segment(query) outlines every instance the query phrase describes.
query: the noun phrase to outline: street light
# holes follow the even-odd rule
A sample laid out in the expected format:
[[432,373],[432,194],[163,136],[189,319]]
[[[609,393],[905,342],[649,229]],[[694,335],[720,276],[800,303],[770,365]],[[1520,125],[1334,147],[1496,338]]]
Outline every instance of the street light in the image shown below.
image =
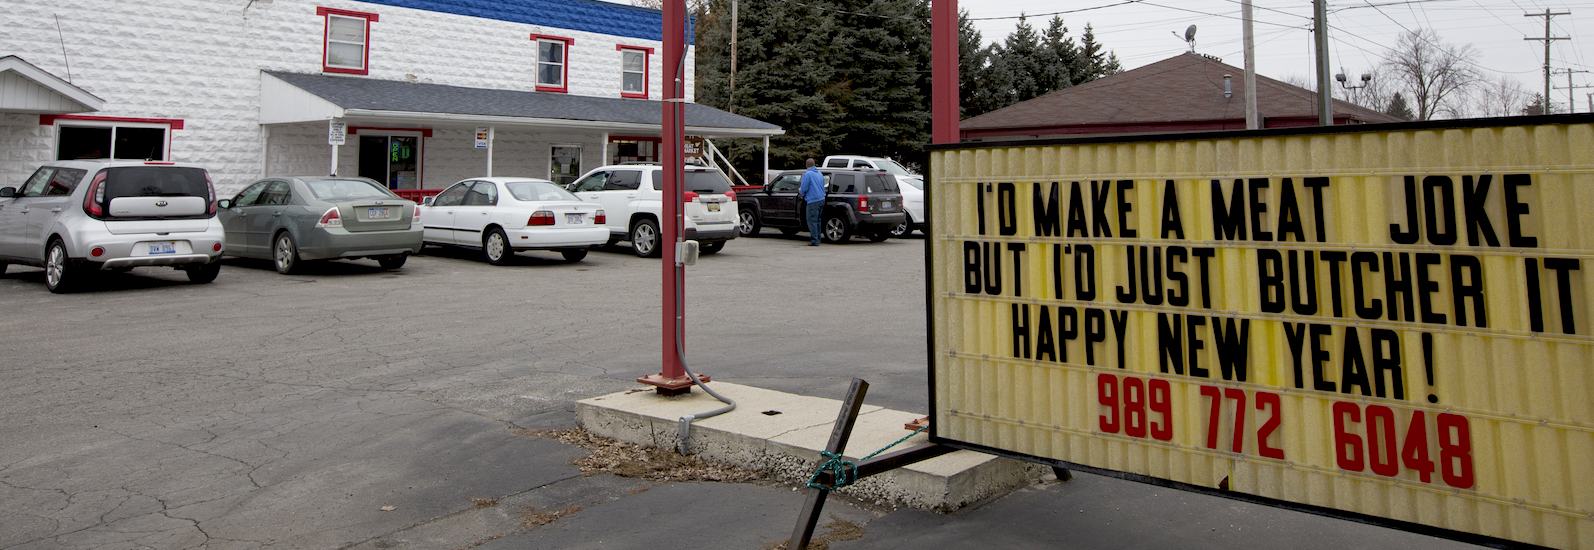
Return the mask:
[[1347,76],[1342,72],[1335,75],[1336,81],[1344,88],[1348,90],[1353,89],[1358,89],[1367,87],[1370,83],[1372,79],[1371,75],[1367,73],[1363,73],[1360,78],[1361,85],[1355,86],[1347,85]]

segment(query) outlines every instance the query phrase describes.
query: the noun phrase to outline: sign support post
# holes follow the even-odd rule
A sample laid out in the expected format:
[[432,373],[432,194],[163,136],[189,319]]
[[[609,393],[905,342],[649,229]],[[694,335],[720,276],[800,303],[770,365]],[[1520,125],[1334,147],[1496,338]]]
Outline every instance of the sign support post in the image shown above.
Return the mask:
[[347,123],[338,119],[334,118],[329,120],[329,127],[328,142],[331,147],[331,157],[330,162],[329,175],[334,176],[338,175],[338,165],[339,147],[346,142],[347,128]]
[[[661,153],[664,167],[663,204],[658,247],[662,278],[662,368],[659,374],[638,378],[638,382],[655,386],[661,395],[674,395],[689,392],[693,382],[686,374],[682,361],[684,336],[684,266],[678,257],[677,246],[682,240],[684,222],[681,183],[684,176],[683,142],[684,138],[684,105],[685,9],[684,0],[664,0],[663,8],[664,97],[662,101]],[[707,383],[707,376],[699,376]]]

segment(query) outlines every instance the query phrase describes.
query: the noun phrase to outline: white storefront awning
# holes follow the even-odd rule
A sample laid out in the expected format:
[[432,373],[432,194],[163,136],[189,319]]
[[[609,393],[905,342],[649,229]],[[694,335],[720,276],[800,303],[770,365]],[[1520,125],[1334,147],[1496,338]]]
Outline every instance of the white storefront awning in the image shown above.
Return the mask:
[[0,57],[0,112],[15,113],[66,114],[98,111],[103,108],[105,101],[74,85],[15,56]]
[[[337,76],[276,72],[266,71],[261,75],[261,124],[316,122],[338,117],[354,125],[419,125],[482,126],[599,132],[628,135],[658,135],[663,110],[659,101],[595,97],[555,93],[475,88]],[[777,126],[698,104],[686,104],[686,133],[712,138],[760,138],[785,133]]]

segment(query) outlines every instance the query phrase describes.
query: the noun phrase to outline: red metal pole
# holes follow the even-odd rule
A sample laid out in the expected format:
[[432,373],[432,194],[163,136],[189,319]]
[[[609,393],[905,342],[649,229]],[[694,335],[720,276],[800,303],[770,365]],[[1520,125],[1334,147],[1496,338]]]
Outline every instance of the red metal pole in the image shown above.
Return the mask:
[[661,147],[664,169],[663,204],[659,248],[662,279],[662,368],[658,375],[642,378],[638,381],[658,386],[661,393],[677,393],[690,390],[691,382],[684,372],[677,338],[684,340],[684,299],[677,298],[684,295],[684,268],[677,263],[676,246],[683,233],[681,181],[684,169],[682,152],[684,133],[684,74],[681,67],[685,48],[684,0],[663,0],[663,76],[664,99],[662,103]]
[[955,143],[959,141],[959,52],[958,11],[956,0],[931,0],[932,18],[932,143]]

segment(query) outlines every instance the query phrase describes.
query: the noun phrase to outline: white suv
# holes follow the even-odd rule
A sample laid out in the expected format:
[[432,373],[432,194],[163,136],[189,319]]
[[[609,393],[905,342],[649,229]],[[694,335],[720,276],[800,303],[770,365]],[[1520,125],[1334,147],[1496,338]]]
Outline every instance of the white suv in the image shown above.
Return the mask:
[[9,263],[39,266],[46,270],[45,283],[52,293],[72,291],[93,270],[128,270],[138,266],[169,266],[186,271],[192,283],[213,282],[220,270],[219,260],[224,248],[224,230],[217,218],[214,186],[205,168],[189,164],[119,160],[55,161],[41,166],[19,188],[0,187],[0,274]]
[[[626,164],[600,167],[590,171],[570,185],[571,192],[584,201],[599,203],[607,215],[605,224],[610,232],[609,244],[630,240],[634,254],[643,257],[656,257],[660,254],[661,236],[659,221],[662,217],[663,168],[657,164]],[[714,254],[723,249],[725,242],[736,237],[738,216],[736,198],[728,178],[717,169],[700,166],[685,166],[684,192],[684,239],[698,241],[701,254]]]

